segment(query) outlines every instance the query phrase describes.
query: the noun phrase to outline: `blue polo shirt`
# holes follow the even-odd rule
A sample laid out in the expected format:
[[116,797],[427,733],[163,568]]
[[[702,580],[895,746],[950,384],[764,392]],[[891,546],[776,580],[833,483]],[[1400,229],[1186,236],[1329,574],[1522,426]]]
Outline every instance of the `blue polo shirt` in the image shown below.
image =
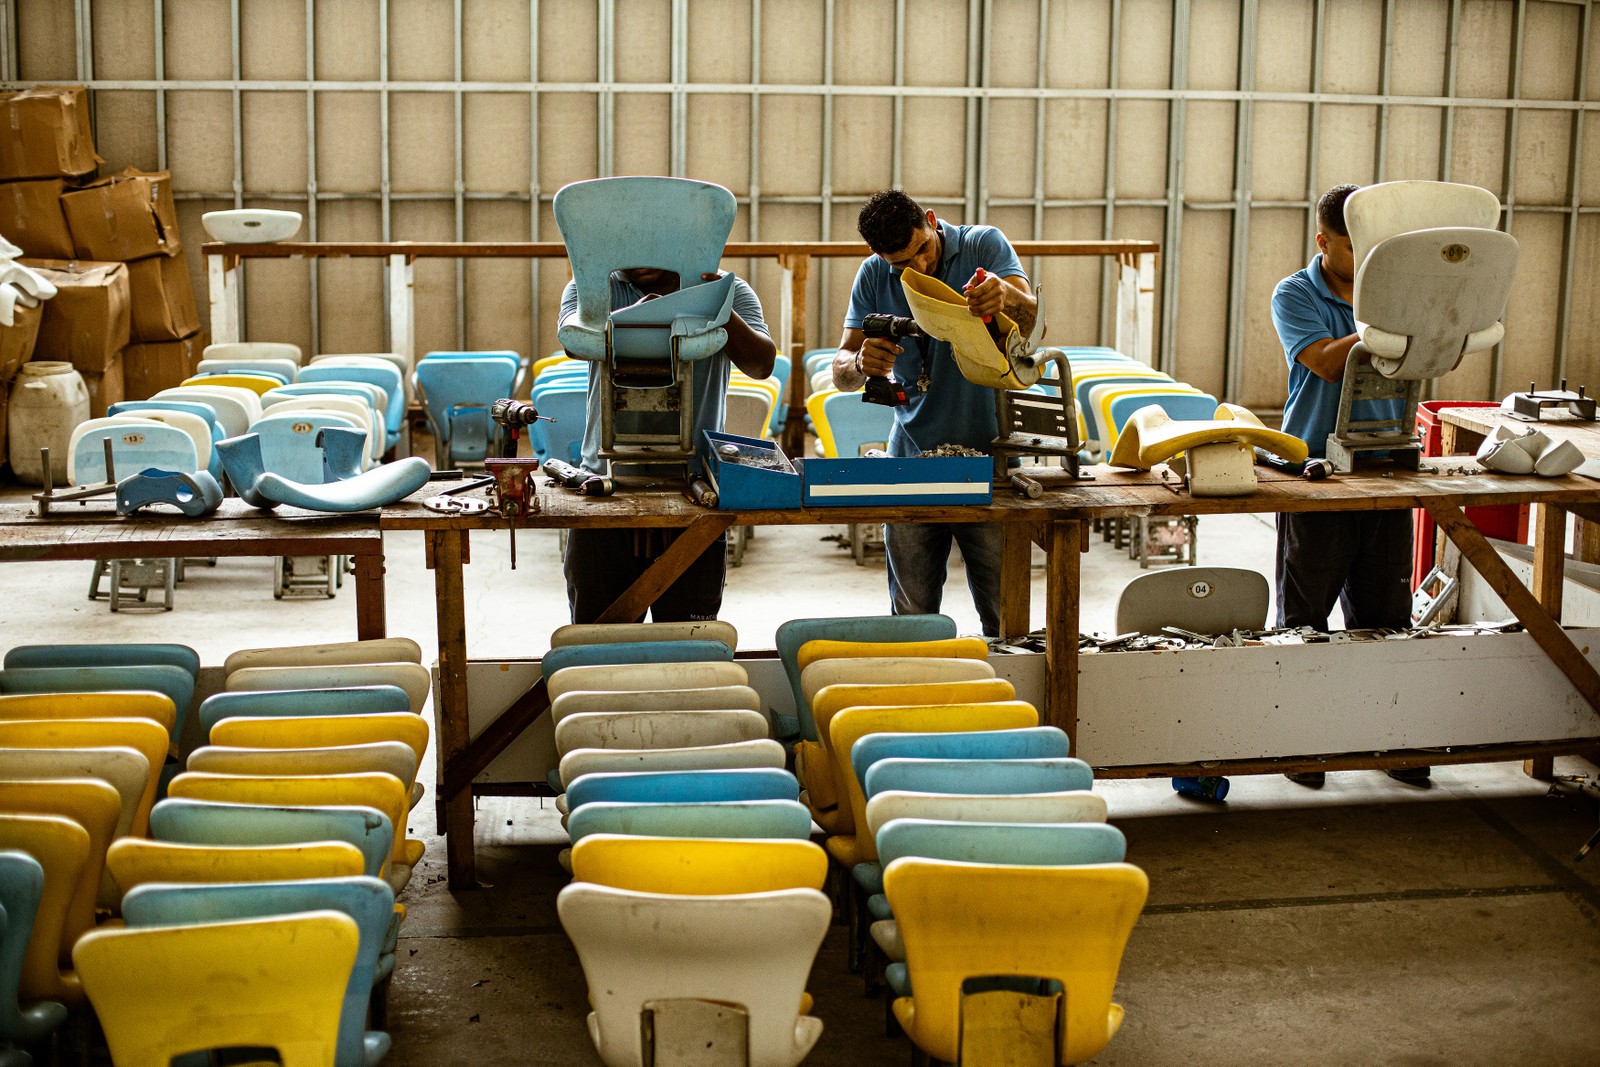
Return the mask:
[[[904,383],[910,403],[894,410],[895,420],[888,444],[888,452],[895,457],[913,456],[943,444],[955,444],[987,451],[998,431],[994,390],[970,383],[961,372],[948,343],[927,338],[911,338],[898,342],[904,350],[896,359],[895,376]],[[1026,277],[1014,250],[999,229],[982,225],[954,225],[937,220],[943,244],[940,263],[934,276],[959,292],[980,267],[998,277]],[[868,314],[883,313],[909,317],[911,313],[901,285],[900,271],[891,268],[886,261],[874,254],[863,262],[855,279],[844,325],[848,329],[860,329]],[[925,395],[916,386],[925,365],[928,369],[929,385]]]
[[[1321,270],[1319,252],[1306,267],[1280,282],[1273,293],[1271,309],[1273,322],[1289,365],[1288,396],[1281,429],[1307,442],[1310,457],[1324,457],[1327,436],[1333,432],[1337,419],[1342,383],[1323,380],[1295,358],[1310,344],[1326,339],[1339,339],[1357,332],[1351,304],[1330,291]],[[1405,410],[1402,400],[1361,401],[1352,406],[1352,420],[1402,418]]]
[[[724,349],[711,356],[692,362],[693,392],[696,408],[692,441],[697,450],[702,442],[701,430],[721,431],[725,415],[726,394],[732,362]],[[580,466],[592,473],[606,473],[605,465],[599,457],[601,421],[599,375],[605,368],[600,360],[589,363],[586,417]],[[672,412],[622,412],[616,416],[616,428],[622,432],[676,433],[678,416]],[[742,278],[734,278],[732,309],[751,329],[764,334],[766,329],[758,296]],[[642,301],[646,295],[618,271],[610,275],[611,310],[616,311]],[[618,464],[615,473],[668,476],[682,469],[665,465]],[[559,321],[564,321],[578,310],[576,283],[569,280],[563,293]],[[690,464],[697,473],[700,467],[698,457]]]

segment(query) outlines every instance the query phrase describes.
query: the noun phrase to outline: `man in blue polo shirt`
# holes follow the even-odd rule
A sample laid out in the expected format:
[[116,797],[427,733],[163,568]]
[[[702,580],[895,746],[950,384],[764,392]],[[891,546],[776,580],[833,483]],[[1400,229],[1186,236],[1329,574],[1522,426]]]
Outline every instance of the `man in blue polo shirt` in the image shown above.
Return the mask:
[[[998,431],[993,390],[970,383],[961,373],[948,343],[924,337],[904,339],[904,344],[881,338],[865,338],[862,327],[867,314],[911,315],[899,278],[907,266],[965,292],[971,313],[979,316],[1006,313],[1026,336],[1035,324],[1038,304],[1014,250],[1001,231],[991,226],[951,224],[926,211],[902,190],[892,189],[872,195],[858,216],[858,231],[874,253],[858,269],[833,370],[835,386],[847,391],[861,388],[867,376],[896,377],[904,384],[909,403],[896,409],[887,451],[894,457],[914,456],[947,443],[987,451]],[[885,527],[889,586],[894,614],[937,613],[940,608],[951,543],[959,545],[984,635],[999,636],[1000,536],[998,523],[977,524],[892,524]]]
[[[1278,627],[1310,626],[1325,632],[1334,601],[1341,602],[1348,628],[1402,628],[1410,625],[1412,530],[1411,511],[1395,510],[1278,514],[1277,523],[1276,593]],[[1288,397],[1281,428],[1307,442],[1311,457],[1321,457],[1336,422],[1346,359],[1358,340],[1351,302],[1355,270],[1352,246],[1344,218],[1344,202],[1358,186],[1346,184],[1329,189],[1317,202],[1317,254],[1306,267],[1280,282],[1272,297],[1272,318],[1289,365]],[[1352,420],[1402,417],[1403,400],[1358,402],[1352,409]],[[1427,783],[1427,767],[1390,771],[1398,780]],[[1321,785],[1322,773],[1289,776],[1305,785]]]

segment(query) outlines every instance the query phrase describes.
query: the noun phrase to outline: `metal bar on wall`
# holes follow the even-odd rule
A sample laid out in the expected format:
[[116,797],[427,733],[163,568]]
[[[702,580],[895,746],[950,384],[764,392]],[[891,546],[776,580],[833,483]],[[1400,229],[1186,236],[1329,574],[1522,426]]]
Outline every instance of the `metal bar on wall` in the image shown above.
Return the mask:
[[[891,162],[891,187],[903,188],[903,154],[905,93],[897,91],[892,98],[893,120]],[[905,0],[896,0],[895,8],[894,61],[893,84],[899,91],[905,88],[906,19]]]
[[614,162],[614,93],[610,87],[615,77],[615,13],[614,0],[600,0],[598,15],[598,55],[597,79],[601,83],[597,98],[597,176],[603,177],[612,175]]
[[87,82],[94,79],[94,46],[93,39],[92,0],[75,0],[76,50],[76,76],[78,80]]
[[[822,141],[820,171],[820,240],[831,240],[834,199],[832,174],[834,141],[833,114],[833,93],[823,98],[821,127]],[[823,85],[834,87],[835,71],[834,67],[836,22],[835,0],[825,0],[823,32]],[[823,258],[817,271],[818,290],[825,301],[831,290],[831,259]],[[820,321],[828,322],[824,316]]]
[[[1390,94],[1394,24],[1393,0],[1384,0],[1382,12],[1381,41],[1379,60],[1379,94],[1387,98]],[[1387,104],[1379,106],[1375,146],[1374,174],[1376,183],[1386,181],[1388,142],[1389,109]]]
[[1315,207],[1322,192],[1319,181],[1317,152],[1320,141],[1321,107],[1319,100],[1323,79],[1324,46],[1326,22],[1325,0],[1316,0],[1313,16],[1312,51],[1312,68],[1309,88],[1313,95],[1308,118],[1307,158],[1306,163],[1308,212],[1301,260],[1308,262],[1316,249],[1315,236],[1317,224]]
[[686,149],[688,122],[686,101],[688,96],[681,87],[688,81],[688,29],[687,0],[672,0],[670,15],[670,77],[675,89],[670,95],[669,136],[669,175],[681,177],[686,174]]
[[20,79],[16,0],[3,0],[0,4],[0,78],[9,81]]
[[[979,199],[979,147],[983,134],[981,123],[979,93],[966,97],[965,120],[964,215],[962,222],[970,224],[981,220],[982,208]],[[969,0],[968,7],[966,85],[971,88],[982,84],[979,73],[981,63],[982,33],[981,19],[982,5],[978,0]]]
[[[389,0],[380,0],[379,13],[380,185],[380,220],[381,240],[388,242],[393,240],[393,217],[391,99],[389,84],[391,75],[389,27]],[[407,339],[403,328],[397,329],[395,317],[386,314],[383,319],[384,343],[388,351],[401,351],[399,342]],[[384,270],[385,307],[391,306],[396,298],[394,270]]]
[[[243,168],[242,93],[239,87],[242,82],[242,51],[240,9],[240,0],[230,0],[230,67],[234,85],[231,94],[232,170],[232,206],[237,209],[243,207]],[[235,273],[237,278],[236,289],[237,325],[240,340],[248,334],[249,269],[241,262]]]
[[[310,241],[319,241],[316,93],[313,89],[306,92],[307,158],[306,219]],[[321,259],[313,259],[309,265],[309,320],[312,354],[322,352],[320,332],[320,287]],[[316,77],[315,20],[315,0],[305,0],[305,63],[307,80],[314,83]]]
[[[1250,219],[1253,113],[1251,102],[1243,98],[1236,107],[1234,174],[1234,204],[1230,247],[1229,303],[1223,373],[1225,400],[1237,401],[1241,398],[1244,360],[1243,348],[1246,314],[1245,306]],[[1254,89],[1255,80],[1258,8],[1255,0],[1241,0],[1238,28],[1237,78],[1240,90]]]
[[[156,80],[164,85],[166,81],[165,40],[165,19],[164,0],[152,0],[154,71]],[[157,170],[168,170],[167,124],[167,92],[165,88],[156,90],[156,126]]]
[[[1177,281],[1180,274],[1184,200],[1183,141],[1185,130],[1185,113],[1184,98],[1179,96],[1169,104],[1168,151],[1166,184],[1167,198],[1162,263],[1162,342],[1160,348],[1160,369],[1170,375],[1174,375],[1179,307]],[[1170,81],[1174,91],[1187,84],[1187,59],[1189,0],[1174,0],[1171,30]]]
[[[1118,121],[1118,105],[1113,99],[1105,102],[1106,124],[1104,156],[1102,239],[1112,240],[1116,230],[1116,180]],[[1117,319],[1113,295],[1120,280],[1121,264],[1108,261],[1102,265],[1098,309],[1098,343],[1103,346],[1112,344]],[[1120,85],[1120,38],[1121,0],[1112,0],[1109,13],[1108,54],[1108,87],[1115,89]],[[1162,200],[1151,206],[1165,206],[1166,201]]]
[[[1046,101],[1041,97],[1035,104],[1034,143],[1033,150],[1034,170],[1032,186],[1033,203],[1031,236],[1036,240],[1044,239],[1044,204],[1046,190],[1044,169],[1046,124]],[[1035,55],[1036,71],[1035,84],[1041,88],[1047,87],[1047,76],[1049,29],[1049,0],[1039,0],[1036,16],[1037,46]],[[1035,291],[1040,288],[1043,261],[1039,256],[1030,257],[1028,272]]]
[[[464,73],[462,0],[453,0],[453,71],[457,89],[452,93],[453,113],[453,155],[454,231],[457,242],[466,240],[465,199],[464,97],[461,89]],[[457,350],[464,350],[467,346],[466,262],[458,258],[455,262],[455,334]]]
[[[977,121],[973,165],[969,181],[976,204],[976,214],[969,213],[965,221],[969,223],[988,223],[989,166],[988,133],[991,126],[991,99],[986,96],[977,100]],[[993,0],[982,0],[976,10],[978,29],[975,40],[977,46],[976,69],[977,85],[988,86],[991,82],[990,43],[993,39]]]
[[[761,240],[760,209],[761,172],[760,163],[760,95],[751,91],[749,98],[748,234],[751,241]],[[750,81],[753,86],[761,80],[761,66],[762,0],[752,0],[750,38]],[[746,280],[755,285],[757,262],[751,258],[746,265]],[[785,348],[782,353],[787,357],[794,355]],[[788,399],[780,397],[779,404],[786,404]]]
[[[1519,110],[1515,103],[1510,103],[1507,107],[1504,150],[1503,193],[1503,222],[1506,232],[1512,232],[1514,215],[1516,210],[1517,145],[1519,134]],[[1526,4],[1525,0],[1515,0],[1510,45],[1510,70],[1507,96],[1513,101],[1520,97],[1522,75]],[[1503,339],[1491,349],[1490,368],[1490,396],[1502,396],[1505,343]]]
[[[1567,222],[1564,235],[1560,282],[1558,286],[1558,329],[1552,381],[1559,382],[1567,377],[1572,309],[1583,180],[1584,116],[1581,112],[1573,112],[1569,143]],[[1591,56],[1588,46],[1593,28],[1593,5],[1587,4],[1580,9],[1576,68],[1574,73],[1573,94],[1575,99],[1581,98],[1587,85]]]
[[[530,119],[529,138],[529,240],[536,242],[541,239],[540,111],[539,80],[539,29],[540,15],[539,0],[529,0],[529,79],[534,87],[529,94]],[[542,309],[540,286],[540,259],[529,258],[530,276],[529,347],[530,359],[537,359],[543,350]]]

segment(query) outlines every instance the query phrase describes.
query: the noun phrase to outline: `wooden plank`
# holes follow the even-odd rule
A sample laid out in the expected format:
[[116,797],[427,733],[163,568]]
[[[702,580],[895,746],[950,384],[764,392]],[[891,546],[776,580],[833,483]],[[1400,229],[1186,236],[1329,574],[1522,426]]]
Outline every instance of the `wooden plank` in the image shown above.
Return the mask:
[[[542,677],[472,740],[447,753],[441,789],[447,796],[470,795],[471,781],[550,706],[546,681]],[[702,513],[634,583],[600,617],[599,622],[627,622],[639,617],[731,524],[733,516],[728,513]]]
[[790,327],[788,354],[791,361],[788,395],[788,413],[781,442],[784,452],[791,457],[804,455],[805,421],[805,401],[809,388],[804,369],[804,355],[807,350],[806,323],[809,256],[796,254],[779,257],[789,279],[787,318]]
[[[433,554],[439,651],[438,687],[434,695],[436,727],[441,756],[446,765],[468,746],[469,732],[466,674],[467,659],[462,549],[468,534],[464,531],[434,531],[427,536],[435,542]],[[453,889],[478,888],[475,871],[474,822],[473,800],[470,789],[441,789],[438,804],[446,838],[449,887]]]
[[384,580],[384,558],[381,554],[365,553],[353,556],[358,640],[371,640],[387,637],[386,612],[386,596]]
[[1043,721],[1064,730],[1069,736],[1072,751],[1077,751],[1077,707],[1080,550],[1083,521],[1078,519],[1065,519],[1050,524],[1047,560],[1046,654],[1047,698]]
[[1031,564],[1035,530],[1031,527],[1018,524],[1005,524],[1001,528],[1000,599],[1000,630],[1003,637],[1018,637],[1026,635],[1030,630],[1031,586]]
[[1573,644],[1559,625],[1516,577],[1479,531],[1467,520],[1458,507],[1446,501],[1429,500],[1426,505],[1437,524],[1461,550],[1463,555],[1507,605],[1551,660],[1592,708],[1600,713],[1600,676]]
[[1586,738],[1555,742],[1536,742],[1460,747],[1445,751],[1431,749],[1424,753],[1387,753],[1357,752],[1314,757],[1292,757],[1208,762],[1201,768],[1194,764],[1169,763],[1094,767],[1096,779],[1146,778],[1194,775],[1198,773],[1224,775],[1291,773],[1319,770],[1330,771],[1377,769],[1429,765],[1444,765],[1553,759],[1556,755],[1583,754],[1594,750],[1600,738]]
[[720,536],[733,525],[734,515],[727,513],[703,513],[691,523],[656,560],[596,621],[600,623],[632,622],[640,618],[653,602]]

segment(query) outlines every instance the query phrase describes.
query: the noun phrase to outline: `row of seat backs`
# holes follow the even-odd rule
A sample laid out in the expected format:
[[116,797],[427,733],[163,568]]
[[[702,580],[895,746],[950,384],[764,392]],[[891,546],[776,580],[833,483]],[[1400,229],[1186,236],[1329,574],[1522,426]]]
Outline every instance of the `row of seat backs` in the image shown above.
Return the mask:
[[527,365],[522,356],[513,351],[433,351],[417,362],[412,374],[415,396],[423,408],[430,430],[443,445],[443,455],[453,462],[482,462],[495,440],[497,431],[488,414],[494,400],[514,396]]

